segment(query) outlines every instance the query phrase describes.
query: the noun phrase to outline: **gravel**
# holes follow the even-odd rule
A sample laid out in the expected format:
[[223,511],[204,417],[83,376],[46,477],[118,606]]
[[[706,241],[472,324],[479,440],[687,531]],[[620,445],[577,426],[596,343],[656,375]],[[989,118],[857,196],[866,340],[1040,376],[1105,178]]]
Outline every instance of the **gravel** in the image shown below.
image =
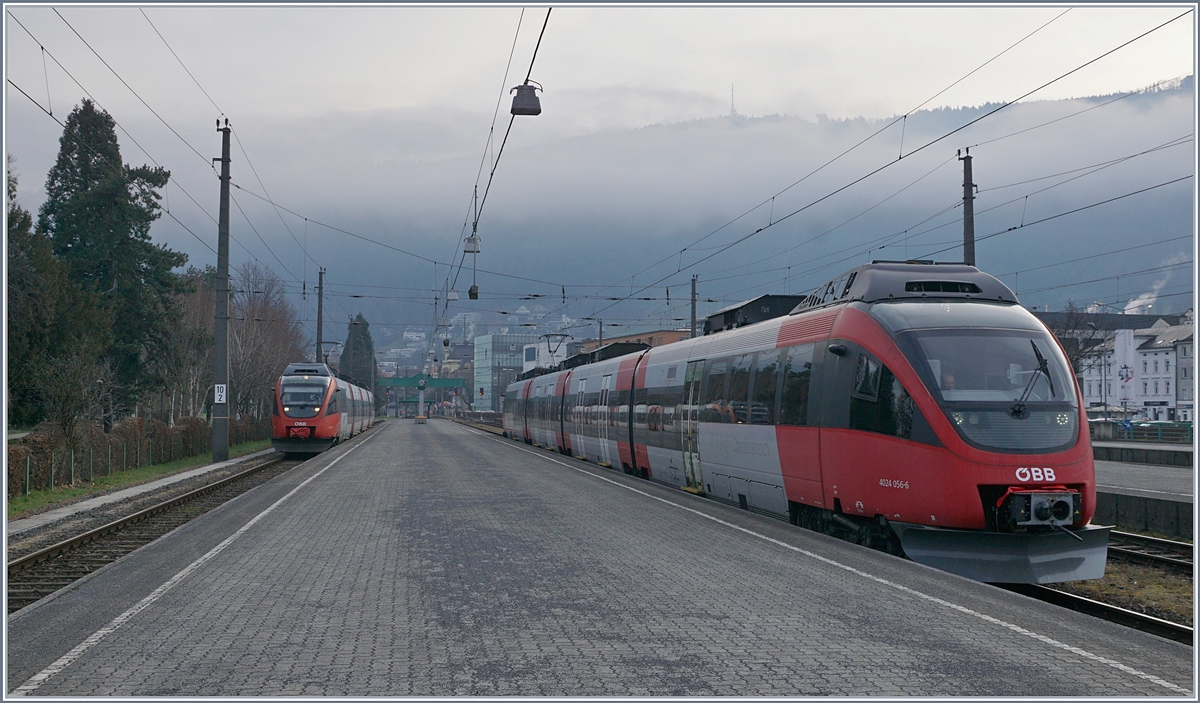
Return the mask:
[[[256,457],[235,464],[213,470],[161,488],[82,512],[12,535],[8,536],[7,557],[9,561],[94,529],[172,498],[203,487],[256,465],[272,460],[273,457]],[[123,486],[111,490],[82,496],[75,500],[48,506],[46,510],[63,507],[74,503],[126,489],[131,486]],[[37,513],[30,512],[16,517],[26,517]]]

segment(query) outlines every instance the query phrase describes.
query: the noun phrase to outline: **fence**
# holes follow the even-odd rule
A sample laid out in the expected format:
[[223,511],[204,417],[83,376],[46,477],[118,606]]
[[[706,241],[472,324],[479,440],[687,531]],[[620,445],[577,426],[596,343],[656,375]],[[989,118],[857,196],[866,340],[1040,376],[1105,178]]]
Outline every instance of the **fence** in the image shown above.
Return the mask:
[[1193,423],[1147,422],[1139,423],[1135,422],[1129,423],[1106,421],[1093,421],[1089,423],[1092,439],[1112,441],[1136,441],[1191,444],[1193,440]]
[[485,411],[481,412],[473,411],[465,411],[460,415],[464,419],[500,427],[503,423],[503,418],[502,413],[491,411]]
[[[93,482],[98,478],[129,470],[211,452],[211,427],[199,418],[185,418],[172,428],[159,421],[136,418],[123,423],[107,435],[94,426],[86,425],[77,430],[70,446],[52,432],[35,431],[8,446],[8,497],[28,495],[30,491]],[[230,446],[270,438],[270,419],[230,420]]]

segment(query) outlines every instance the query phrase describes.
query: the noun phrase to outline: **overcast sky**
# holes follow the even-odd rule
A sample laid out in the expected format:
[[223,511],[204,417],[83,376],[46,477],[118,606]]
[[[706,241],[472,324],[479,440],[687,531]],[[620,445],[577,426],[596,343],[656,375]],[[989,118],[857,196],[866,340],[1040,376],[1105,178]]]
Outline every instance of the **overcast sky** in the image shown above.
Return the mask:
[[[545,6],[423,7],[58,6],[8,3],[5,7],[5,151],[16,159],[21,205],[36,212],[61,133],[60,121],[88,93],[126,130],[117,132],[127,164],[159,163],[173,172],[166,200],[183,227],[166,217],[154,226],[154,237],[201,264],[212,260],[216,229],[217,181],[207,161],[221,149],[214,122],[223,112],[235,130],[233,181],[306,216],[442,262],[451,259],[467,213],[498,103],[497,143],[508,124],[509,89],[525,80],[546,15]],[[590,7],[564,5],[552,9],[530,77],[542,85],[542,116],[516,118],[480,227],[480,236],[507,255],[479,261],[524,276],[542,261],[555,261],[554,281],[611,283],[640,269],[637,255],[564,271],[572,257],[545,254],[554,239],[499,234],[554,226],[537,216],[556,208],[538,196],[554,188],[575,193],[572,208],[618,222],[625,203],[616,203],[591,180],[623,171],[655,172],[657,180],[638,179],[640,200],[659,201],[654,229],[664,251],[682,248],[724,217],[738,215],[808,171],[772,162],[770,151],[722,151],[719,159],[654,161],[655,134],[643,131],[639,148],[574,173],[558,167],[551,183],[539,185],[538,154],[561,156],[580,140],[727,115],[779,115],[806,121],[894,117],[915,110],[1009,102],[1186,12],[1189,6],[1017,7]],[[345,285],[397,285],[397,275],[430,289],[447,274],[392,250],[304,225],[302,217],[282,216],[242,195],[253,229],[234,213],[234,265],[254,255],[288,280],[311,280],[314,265],[301,251],[307,243],[331,258],[330,275]],[[1195,72],[1194,12],[1034,94],[1026,102],[1122,93]],[[732,173],[768,173],[771,178],[744,177],[718,192],[706,187]],[[661,202],[680,201],[679,218]],[[1194,163],[1194,145],[1187,145],[1185,163]],[[1195,123],[1183,110],[1183,130]],[[699,218],[695,200],[709,207]]]

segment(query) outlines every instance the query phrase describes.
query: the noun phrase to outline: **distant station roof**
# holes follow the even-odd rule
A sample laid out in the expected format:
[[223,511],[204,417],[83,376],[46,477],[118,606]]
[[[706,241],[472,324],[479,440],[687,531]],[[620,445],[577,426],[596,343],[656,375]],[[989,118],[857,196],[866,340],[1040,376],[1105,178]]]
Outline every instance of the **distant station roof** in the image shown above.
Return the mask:
[[703,329],[704,335],[739,327],[786,315],[806,298],[806,296],[792,295],[764,295],[719,310],[707,316]]
[[559,368],[567,369],[616,357],[650,348],[649,344],[630,342],[615,342],[589,352],[583,352],[570,357],[563,361]]

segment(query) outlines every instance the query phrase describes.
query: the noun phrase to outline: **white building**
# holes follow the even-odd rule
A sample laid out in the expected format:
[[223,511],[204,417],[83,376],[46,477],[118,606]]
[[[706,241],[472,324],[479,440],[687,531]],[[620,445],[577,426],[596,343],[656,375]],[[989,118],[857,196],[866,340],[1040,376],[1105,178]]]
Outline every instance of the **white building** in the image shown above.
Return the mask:
[[1085,402],[1095,416],[1100,415],[1106,402],[1110,410],[1109,414],[1145,420],[1194,420],[1194,355],[1192,314],[1189,310],[1180,321],[1184,324],[1171,325],[1161,318],[1148,328],[1114,330],[1109,339],[1096,347],[1094,355],[1083,362],[1079,379]]
[[[1180,340],[1177,346],[1177,368],[1179,375],[1176,380],[1177,394],[1177,420],[1194,421],[1195,386],[1194,377],[1195,368],[1193,335],[1189,334],[1185,339]],[[1185,316],[1185,324],[1194,330],[1193,316],[1190,310]]]

